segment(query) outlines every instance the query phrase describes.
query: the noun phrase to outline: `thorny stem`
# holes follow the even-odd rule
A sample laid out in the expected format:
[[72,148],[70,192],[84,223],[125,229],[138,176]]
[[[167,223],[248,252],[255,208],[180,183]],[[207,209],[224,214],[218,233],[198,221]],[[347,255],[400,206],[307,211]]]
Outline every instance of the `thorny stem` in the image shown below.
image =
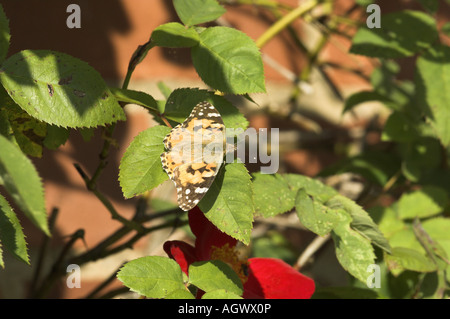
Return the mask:
[[72,235],[70,240],[66,243],[57,259],[52,266],[51,270],[47,276],[42,282],[40,288],[33,292],[32,298],[42,298],[46,296],[49,292],[55,282],[60,276],[60,274],[64,273],[64,262],[68,253],[78,239],[84,239],[84,229],[79,229]]
[[[32,295],[35,291],[38,283],[38,280],[41,274],[43,262],[45,258],[50,240],[50,238],[46,235],[43,236],[43,241],[40,247],[39,253],[37,259],[35,273],[34,271],[32,282],[29,290]],[[59,208],[53,208],[50,214],[49,221],[49,230],[51,234],[54,227],[55,221],[59,212]]]
[[[137,236],[140,238],[152,231],[156,230],[173,225],[171,221],[157,226],[146,228],[142,231],[138,233],[129,241],[125,244],[121,245],[121,249],[110,249],[107,253],[106,251],[108,247],[117,242],[127,235],[132,231],[129,227],[123,226],[106,238],[95,247],[91,249],[87,252],[81,255],[75,257],[70,260],[70,263],[74,263],[80,265],[90,261],[94,261],[117,252],[124,249],[131,247],[136,240]],[[170,210],[150,215],[143,216],[135,221],[137,222],[143,223],[154,219],[179,213],[181,210],[178,208]]]
[[84,181],[87,187],[103,204],[107,208],[111,215],[113,219],[120,221],[123,224],[127,226],[132,229],[134,229],[138,231],[142,230],[142,226],[138,224],[133,221],[128,220],[119,214],[109,200],[109,199],[96,189],[95,185],[90,184],[91,179],[87,175],[80,166],[79,164],[74,164],[77,171],[80,175]]

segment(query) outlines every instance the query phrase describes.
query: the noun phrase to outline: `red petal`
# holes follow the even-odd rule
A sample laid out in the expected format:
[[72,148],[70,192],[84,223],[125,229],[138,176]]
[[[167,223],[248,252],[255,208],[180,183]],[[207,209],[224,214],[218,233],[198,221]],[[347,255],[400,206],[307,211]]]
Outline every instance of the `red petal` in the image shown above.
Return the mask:
[[209,260],[211,253],[211,246],[221,247],[228,243],[232,247],[237,244],[237,240],[222,232],[214,225],[208,220],[198,207],[193,208],[195,209],[190,210],[188,214],[190,227],[196,238],[195,246],[198,260]]
[[170,258],[174,259],[180,266],[182,270],[185,274],[188,274],[188,268],[190,264],[196,261],[195,248],[188,244],[184,242],[180,241],[166,241],[163,246],[163,248]]
[[314,281],[294,269],[282,260],[273,258],[249,258],[249,276],[247,281],[244,285],[244,292],[243,297],[247,299],[309,299],[314,292],[315,288]]

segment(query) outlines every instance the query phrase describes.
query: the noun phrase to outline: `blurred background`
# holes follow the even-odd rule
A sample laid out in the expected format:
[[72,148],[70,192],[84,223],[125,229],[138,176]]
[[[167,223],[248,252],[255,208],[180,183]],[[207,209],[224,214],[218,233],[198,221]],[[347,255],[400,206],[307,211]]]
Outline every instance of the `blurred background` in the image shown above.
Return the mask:
[[[304,19],[294,21],[291,29],[282,32],[262,48],[266,79],[267,93],[251,95],[257,105],[245,99],[233,98],[233,102],[255,128],[275,127],[280,129],[280,173],[295,173],[313,176],[345,155],[343,148],[353,147],[356,153],[363,143],[377,143],[381,135],[376,128],[387,116],[386,110],[376,103],[366,103],[351,113],[341,116],[344,100],[350,94],[370,86],[368,77],[376,65],[365,57],[349,54],[350,40],[356,29],[354,21],[365,21],[365,7],[356,5],[353,0],[330,1],[331,16],[342,17],[343,24],[330,33],[322,44],[322,36],[330,25],[328,12],[314,11]],[[170,0],[0,0],[10,22],[11,38],[10,55],[25,49],[42,49],[64,52],[87,62],[98,71],[111,87],[120,87],[127,71],[128,61],[137,47],[147,42],[153,29],[162,24],[179,20]],[[59,212],[51,240],[47,268],[58,255],[69,236],[79,229],[85,229],[85,241],[76,241],[74,254],[79,253],[93,246],[120,227],[94,195],[88,192],[73,164],[78,163],[88,174],[92,174],[98,164],[102,141],[101,130],[97,130],[87,143],[79,132],[72,131],[68,142],[56,151],[44,150],[43,158],[32,158],[45,184],[47,211],[58,208]],[[148,92],[157,99],[164,98],[157,86],[161,81],[171,89],[186,87],[208,88],[201,82],[192,65],[189,49],[153,48],[132,75],[129,88]],[[49,296],[56,298],[74,298],[85,297],[100,283],[113,274],[123,262],[145,255],[165,255],[161,245],[166,240],[181,239],[186,236],[182,229],[171,233],[170,229],[153,233],[140,240],[135,247],[81,267],[81,288],[68,289],[63,281],[55,287]],[[285,214],[272,220],[256,221],[251,253],[258,256],[282,258],[290,264],[294,263],[314,237],[312,233],[302,229],[295,214]],[[114,135],[118,146],[112,149],[107,167],[98,181],[98,187],[111,201],[123,216],[130,218],[135,210],[136,199],[124,200],[118,181],[118,170],[120,159],[131,141],[139,132],[154,124],[152,116],[142,108],[128,104],[126,108],[127,122],[119,123]],[[31,267],[6,256],[6,269],[0,271],[0,297],[23,298],[27,296],[43,234],[23,218],[21,220],[30,250]],[[222,1],[228,12],[217,21],[218,25],[231,26],[244,32],[255,40],[278,19],[273,10],[243,1]],[[333,243],[325,243],[300,271],[311,276],[322,286],[337,286],[347,284],[348,276],[335,259]],[[360,183],[351,176],[328,181],[350,197],[356,197],[361,190]],[[407,8],[421,10],[418,1],[377,1],[383,13]],[[81,29],[69,29],[66,25],[67,5],[77,3],[81,9]],[[151,195],[164,200],[174,200],[173,186],[168,182],[157,188]],[[414,58],[400,59],[401,77],[409,78],[413,76]],[[310,52],[318,48],[315,58],[320,64],[311,64],[310,59],[295,41],[292,31]],[[446,2],[442,2],[438,15],[439,24],[449,20],[450,8]],[[303,1],[291,0],[273,1],[289,7],[295,7]],[[120,282],[113,282],[105,291],[121,287]],[[249,171],[258,171],[258,166],[248,166]]]

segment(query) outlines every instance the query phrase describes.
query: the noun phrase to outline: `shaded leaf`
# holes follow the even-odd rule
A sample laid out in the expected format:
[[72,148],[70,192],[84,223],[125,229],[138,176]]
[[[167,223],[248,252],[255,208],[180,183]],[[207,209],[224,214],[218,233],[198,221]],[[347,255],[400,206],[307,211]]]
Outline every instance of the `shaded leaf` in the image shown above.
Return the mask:
[[141,91],[137,91],[128,89],[110,88],[111,92],[118,101],[128,103],[140,105],[154,111],[158,110],[157,103],[155,99],[150,95],[146,93]]
[[215,89],[225,93],[239,94],[252,93],[261,93],[265,92],[264,72],[262,60],[259,49],[251,38],[242,32],[232,28],[224,27],[210,27],[200,33],[200,40],[199,44],[191,49],[192,60],[197,72],[205,83]]
[[162,47],[176,48],[185,47],[191,47],[199,43],[199,37],[197,32],[192,28],[186,28],[179,23],[175,22],[171,22],[159,26],[152,32],[151,39],[155,45]]
[[182,0],[173,0],[173,4],[178,15],[180,19],[185,25],[190,26],[207,22],[212,21],[218,18],[227,11],[221,6],[220,6],[216,0],[192,0],[188,1]]
[[239,111],[236,107],[223,97],[215,94],[206,90],[202,90],[189,88],[181,88],[173,91],[167,100],[164,115],[169,119],[179,123],[183,122],[189,115],[194,107],[200,102],[207,101],[211,103],[217,110],[220,114],[223,121],[227,129],[241,129],[245,130],[248,126],[248,122],[244,116]]
[[417,217],[420,218],[429,217],[437,214],[443,211],[448,202],[448,198],[446,192],[441,188],[434,186],[424,186],[422,189],[403,194],[398,202],[398,214],[401,219],[408,219]]
[[406,269],[419,272],[432,272],[437,270],[437,266],[433,262],[433,261],[425,256],[419,252],[413,249],[402,247],[392,247],[392,254],[385,254],[384,257],[390,271],[395,275],[399,274]]
[[359,54],[372,57],[389,58],[398,58],[411,56],[418,52],[431,46],[438,37],[435,20],[428,15],[419,11],[404,10],[387,14],[381,16],[381,28],[375,28],[371,29],[365,26],[360,28],[352,40],[352,45],[350,52],[355,54]]
[[0,64],[3,62],[7,55],[9,47],[11,34],[10,36],[9,22],[8,18],[6,16],[2,6],[0,4]]
[[415,82],[417,87],[417,98],[423,110],[428,117],[433,128],[444,146],[450,145],[450,53],[450,47],[442,45],[437,45],[427,51],[417,59],[417,70],[415,78]]
[[352,220],[350,223],[350,227],[355,230],[364,237],[370,240],[371,243],[377,246],[390,254],[391,249],[389,243],[367,212],[361,207],[353,201],[341,195],[336,195],[328,201],[326,203],[327,206],[334,209],[344,209],[346,213],[350,214]]
[[109,90],[99,73],[92,68],[85,62],[63,53],[43,50],[25,50],[11,56],[4,62],[0,71],[0,80],[10,96],[20,107],[33,117],[47,123],[65,127],[92,127],[109,124],[117,121],[126,119],[124,112]]
[[224,166],[220,170],[209,190],[205,195],[198,205],[200,209],[213,224],[222,231],[247,245],[249,244],[252,227],[254,209],[253,204],[252,191],[252,187],[249,174],[243,163],[232,163]]
[[45,202],[43,186],[39,176],[32,162],[22,153],[18,147],[13,144],[4,137],[0,135],[0,166],[0,184],[2,184],[18,206],[33,223],[49,236],[49,231],[47,223],[47,216],[45,208]]
[[0,241],[7,250],[11,253],[17,258],[29,264],[29,258],[27,250],[27,245],[23,231],[19,221],[17,217],[7,201],[1,194],[0,196]]

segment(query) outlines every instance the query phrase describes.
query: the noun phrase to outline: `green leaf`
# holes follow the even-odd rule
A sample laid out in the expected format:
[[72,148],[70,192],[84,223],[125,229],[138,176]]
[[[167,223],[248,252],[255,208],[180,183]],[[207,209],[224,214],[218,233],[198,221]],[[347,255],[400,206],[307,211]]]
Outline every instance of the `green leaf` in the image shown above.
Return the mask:
[[262,257],[264,258],[268,256],[282,260],[289,264],[294,264],[298,258],[298,254],[296,250],[289,242],[286,238],[284,234],[276,230],[269,230],[262,236],[252,238],[251,247],[251,257]]
[[368,266],[375,263],[375,255],[372,246],[367,238],[362,236],[361,234],[350,227],[351,220],[351,216],[346,216],[344,221],[338,224],[331,233],[335,246],[337,259],[344,269],[357,279],[365,284],[369,273],[367,272]]
[[7,137],[11,141],[15,142],[25,154],[37,157],[42,157],[42,144],[47,132],[47,124],[37,120],[31,117],[12,100],[3,87],[0,87],[0,108],[1,116],[5,122],[3,124],[4,128],[3,135]]
[[224,27],[211,27],[200,33],[200,43],[191,49],[192,60],[197,72],[205,83],[215,89],[225,93],[239,94],[252,93],[262,93],[266,92],[264,78],[264,70],[260,51],[252,39],[241,31],[232,28]]
[[183,122],[190,114],[193,108],[200,102],[207,101],[214,105],[217,110],[221,115],[223,122],[227,129],[241,129],[245,130],[248,126],[248,122],[235,106],[223,97],[214,94],[206,90],[193,89],[189,88],[180,88],[182,89],[177,89],[172,92],[167,100],[164,114],[167,118],[179,123]]
[[371,151],[367,151],[361,154],[341,161],[327,168],[320,172],[319,176],[326,176],[348,172],[352,172],[360,175],[372,182],[384,186],[389,179],[400,169],[400,162],[396,154]]
[[443,211],[448,202],[448,198],[446,192],[441,188],[434,186],[429,186],[427,185],[418,190],[403,194],[398,201],[398,216],[403,219],[409,219],[417,217],[422,218],[429,217],[438,214]]
[[93,128],[81,128],[77,130],[79,131],[78,132],[81,136],[84,142],[89,142],[95,134],[95,129]]
[[15,141],[17,144],[25,154],[36,157],[41,157],[43,148],[42,147],[47,131],[47,124],[37,120],[28,115],[28,114],[15,104],[5,108],[10,127],[13,132]]
[[9,47],[11,34],[10,36],[9,22],[8,18],[6,16],[2,6],[0,4],[0,64],[4,61],[7,55]]
[[2,184],[18,206],[33,223],[45,233],[50,235],[47,223],[47,216],[45,208],[45,202],[43,186],[36,170],[31,161],[21,152],[19,148],[6,139],[4,136],[0,135],[0,184]]
[[315,200],[315,198],[308,195],[304,189],[300,189],[297,194],[295,207],[300,221],[305,227],[320,236],[325,236],[333,229],[334,229],[341,220],[339,213],[335,210],[328,207],[319,201]]
[[157,86],[159,90],[166,100],[169,97],[173,90],[167,85],[162,81],[158,81],[157,84]]
[[47,125],[47,133],[43,141],[43,145],[48,148],[51,149],[56,149],[60,146],[65,144],[65,143],[69,137],[70,132],[68,129],[52,125]]
[[384,258],[387,264],[389,269],[394,275],[398,275],[404,270],[410,270],[420,272],[432,272],[437,270],[437,266],[433,261],[425,256],[419,252],[413,249],[402,247],[392,247],[392,254],[384,254]]
[[268,217],[289,211],[295,206],[295,196],[296,192],[291,189],[283,176],[277,174],[271,175],[267,174],[255,173],[253,175],[253,187],[255,208],[256,212],[267,218]]
[[165,299],[195,299],[195,298],[192,294],[192,293],[185,289],[177,289],[166,295]]
[[438,168],[441,162],[442,154],[442,147],[438,139],[436,138],[424,136],[419,136],[413,142],[401,144],[398,146],[404,160],[401,167],[403,175],[410,180],[416,182],[421,181],[422,176],[431,170],[434,170]]
[[199,36],[197,32],[192,28],[186,28],[182,24],[175,22],[164,24],[159,26],[152,32],[151,39],[155,45],[162,47],[175,48],[187,47],[191,47],[199,43]]
[[118,101],[127,103],[140,105],[157,112],[158,109],[156,100],[150,95],[144,92],[127,89],[109,88],[111,92]]
[[27,250],[27,244],[25,240],[25,236],[22,230],[22,228],[18,219],[14,212],[5,198],[0,194],[0,242],[5,246],[7,250],[11,253],[17,258],[29,264],[29,258]]
[[109,124],[117,121],[126,119],[124,112],[111,93],[98,72],[84,62],[68,55],[63,53],[41,50],[25,50],[11,56],[4,62],[0,71],[0,80],[3,85],[13,100],[32,117],[47,123],[65,127],[92,127]]
[[375,218],[378,217],[378,226],[380,230],[387,238],[391,238],[392,235],[400,231],[405,228],[405,223],[398,217],[396,212],[392,206],[387,207],[376,206],[369,209],[371,216]]
[[377,292],[373,289],[368,289],[353,287],[317,287],[311,299],[375,299],[379,298]]
[[322,202],[325,202],[338,193],[336,190],[331,187],[324,184],[318,180],[305,176],[297,174],[284,174],[283,177],[287,182],[290,187],[294,192],[295,196],[300,188],[304,188],[307,194]]
[[414,100],[415,90],[413,82],[406,80],[399,81],[400,66],[394,60],[386,59],[380,59],[381,65],[374,70],[373,71],[370,77],[370,81],[374,91],[384,97],[381,100],[387,107],[395,111],[401,111],[410,116],[415,115],[420,119],[420,115],[414,106]]
[[387,107],[392,108],[393,101],[381,94],[375,91],[362,91],[355,93],[348,97],[346,100],[344,108],[342,112],[344,113],[352,109],[356,106],[362,103],[373,101],[378,101],[385,104]]
[[[283,174],[285,175],[276,174],[272,175],[259,173],[253,173],[253,180],[254,200],[256,211],[265,217],[275,216],[293,209],[296,204],[297,193],[300,189],[304,189],[306,193],[314,200],[314,205],[318,205],[316,208],[320,206],[321,203],[338,193],[332,188],[325,185],[317,180],[305,176],[294,174]],[[309,202],[302,203],[300,200],[297,204],[298,214],[309,213],[307,208]],[[306,225],[312,224],[305,220]],[[324,225],[319,226],[323,227]]]
[[334,209],[344,209],[346,213],[350,214],[352,220],[350,223],[350,227],[355,230],[361,235],[369,240],[373,244],[379,247],[390,254],[391,249],[389,243],[372,219],[369,214],[353,201],[341,195],[336,195],[328,201],[326,203],[327,206]]
[[[423,221],[422,226],[429,235],[431,236],[432,240],[437,242],[443,249],[448,257],[450,256],[450,232],[448,231],[450,228],[450,219],[448,218],[437,217]],[[450,279],[450,273],[448,270],[450,266],[447,266],[446,276],[448,281]]]
[[425,250],[421,245],[416,236],[411,225],[406,224],[403,229],[400,230],[390,236],[389,241],[392,247],[402,247],[412,249],[424,255],[426,254]]
[[224,289],[218,289],[205,293],[202,297],[202,299],[244,299],[239,295],[234,293],[226,290]]
[[437,0],[417,0],[425,9],[431,13],[435,13],[438,10],[439,6],[439,1]]
[[206,292],[210,292],[219,289],[223,289],[240,296],[243,292],[242,283],[238,275],[234,272],[232,268],[224,262],[219,260],[213,260],[211,261],[205,261],[195,262],[190,265],[188,270],[189,278],[189,283]]
[[370,29],[365,26],[360,28],[352,40],[352,46],[350,50],[351,53],[373,57],[386,58],[398,58],[411,56],[431,46],[438,38],[438,34],[435,20],[427,14],[419,11],[404,10],[402,11],[386,14],[381,17],[381,28],[376,28]]
[[166,257],[156,256],[146,256],[131,261],[125,264],[118,272],[117,277],[121,282],[131,290],[149,298],[163,298],[173,292],[180,290],[185,290],[181,268],[175,261]]
[[406,116],[399,112],[393,112],[389,117],[386,122],[382,135],[382,141],[394,141],[402,143],[411,142],[418,137],[418,133],[416,129],[416,123],[409,120]]
[[415,79],[417,90],[417,98],[425,113],[428,117],[432,126],[442,143],[446,147],[450,145],[450,54],[450,47],[441,45],[437,45],[417,59],[417,71]]
[[180,19],[186,26],[190,26],[199,24],[215,20],[224,14],[227,11],[221,6],[220,6],[216,0],[192,0],[188,1],[182,0],[173,0],[173,4],[178,15]]
[[254,208],[253,204],[251,180],[247,170],[243,164],[237,163],[231,163],[225,165],[219,172],[210,188],[198,205],[200,209],[213,224],[222,231],[247,245],[249,244],[252,227]]
[[164,126],[154,126],[138,134],[131,143],[122,158],[119,168],[119,181],[125,198],[129,198],[145,192],[152,189],[168,179],[168,176],[162,167],[160,156],[164,151],[163,139],[171,130]]
[[450,22],[448,22],[444,24],[441,28],[441,32],[442,32],[448,36],[450,36]]

